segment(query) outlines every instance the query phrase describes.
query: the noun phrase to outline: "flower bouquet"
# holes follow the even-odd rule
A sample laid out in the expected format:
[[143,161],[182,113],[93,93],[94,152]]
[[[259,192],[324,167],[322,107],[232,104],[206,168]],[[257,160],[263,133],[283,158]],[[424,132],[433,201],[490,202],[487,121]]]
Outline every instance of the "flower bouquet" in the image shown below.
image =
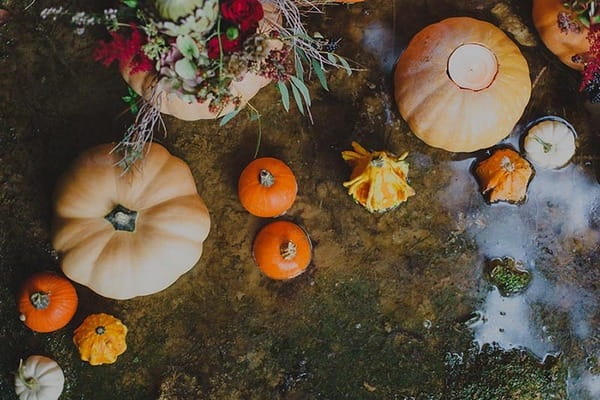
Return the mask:
[[124,80],[133,88],[125,99],[136,107],[137,117],[117,147],[123,153],[122,164],[126,169],[142,156],[145,143],[151,140],[156,126],[162,123],[161,112],[186,120],[210,119],[221,118],[222,126],[236,115],[261,88],[272,82],[276,84],[280,92],[283,107],[289,111],[291,97],[301,113],[310,116],[311,96],[305,82],[305,76],[314,75],[328,91],[325,72],[328,67],[343,68],[349,74],[353,71],[347,60],[335,53],[340,41],[326,39],[320,34],[309,35],[302,21],[306,12],[321,12],[319,6],[328,2],[314,3],[310,0],[121,0],[118,8],[104,10],[101,14],[78,12],[72,15],[62,7],[44,9],[41,17],[54,19],[69,14],[78,34],[83,33],[88,26],[103,25],[109,30],[110,40],[100,42],[94,53],[94,58],[107,66],[117,62]]

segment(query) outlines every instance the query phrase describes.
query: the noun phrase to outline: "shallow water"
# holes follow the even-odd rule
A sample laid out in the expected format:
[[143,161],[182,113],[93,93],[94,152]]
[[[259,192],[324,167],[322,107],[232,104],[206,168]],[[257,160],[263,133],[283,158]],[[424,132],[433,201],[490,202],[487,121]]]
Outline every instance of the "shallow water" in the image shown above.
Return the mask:
[[[470,399],[478,386],[483,399],[513,398],[592,399],[600,397],[600,304],[599,278],[600,195],[597,139],[600,109],[585,104],[576,90],[579,76],[558,62],[538,41],[529,16],[531,2],[506,1],[510,15],[495,1],[370,0],[351,6],[331,6],[324,16],[311,17],[311,29],[343,39],[340,51],[366,68],[348,78],[342,70],[330,73],[330,93],[312,84],[314,125],[295,111],[283,112],[275,88],[264,88],[251,103],[263,114],[260,156],[274,156],[286,161],[298,177],[299,197],[286,217],[304,226],[314,242],[314,257],[308,272],[290,282],[273,282],[260,275],[250,255],[253,236],[268,220],[252,217],[241,208],[235,191],[239,173],[254,155],[258,126],[242,114],[222,128],[215,122],[184,122],[166,118],[170,135],[156,138],[190,165],[200,192],[210,211],[213,225],[200,263],[171,287],[155,295],[120,302],[102,298],[79,285],[80,307],[75,319],[61,331],[46,335],[30,333],[17,319],[14,297],[21,282],[34,271],[60,269],[49,240],[51,218],[50,201],[55,181],[77,153],[92,145],[118,139],[130,120],[120,99],[127,89],[115,70],[107,70],[90,60],[97,32],[78,37],[61,24],[41,23],[38,11],[55,3],[39,0],[24,12],[21,2],[4,0],[0,4],[13,11],[14,18],[0,29],[0,215],[4,224],[0,234],[0,315],[0,399],[13,399],[11,374],[21,357],[40,352],[58,360],[68,380],[63,399],[152,399],[160,397],[174,399]],[[559,115],[572,123],[578,132],[578,150],[571,165],[554,172],[537,168],[524,205],[486,204],[471,172],[472,163],[486,154],[454,154],[430,148],[412,134],[394,105],[391,73],[397,57],[413,35],[427,24],[455,15],[470,15],[498,24],[515,34],[530,67],[532,79],[539,78],[524,116],[505,143],[517,147],[527,122],[544,115]],[[339,155],[354,140],[373,150],[409,151],[410,181],[418,194],[396,210],[372,216],[351,200],[342,186],[350,171]],[[113,366],[92,367],[80,361],[71,340],[73,329],[91,312],[110,312],[129,326],[128,349]],[[484,278],[484,260],[505,255],[520,260],[534,277],[524,294],[504,299]],[[514,387],[507,395],[491,389],[499,386]],[[85,9],[83,0],[73,5]]]

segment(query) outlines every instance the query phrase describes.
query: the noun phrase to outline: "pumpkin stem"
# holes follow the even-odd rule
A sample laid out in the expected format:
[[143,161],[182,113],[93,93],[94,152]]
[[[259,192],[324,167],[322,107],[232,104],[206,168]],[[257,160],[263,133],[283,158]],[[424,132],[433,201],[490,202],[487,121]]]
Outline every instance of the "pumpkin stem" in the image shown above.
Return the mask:
[[467,43],[460,46],[455,49],[448,59],[447,72],[451,80],[460,88],[475,91],[486,89],[493,83],[498,72],[498,62],[496,57],[492,51],[486,47],[482,45],[474,43]]
[[370,163],[371,165],[371,166],[379,168],[384,166],[384,158],[380,155],[377,157],[372,159]]
[[38,291],[30,295],[30,301],[34,308],[38,310],[47,308],[50,302],[50,297],[48,293],[42,291]]
[[512,173],[515,169],[515,167],[511,160],[506,156],[504,156],[501,161],[501,167],[507,172]]
[[105,327],[103,326],[99,326],[95,328],[95,330],[96,334],[101,335],[105,333]]
[[286,260],[290,260],[294,258],[296,256],[297,248],[296,244],[291,241],[288,241],[280,246],[280,253],[282,257]]
[[270,187],[274,184],[275,180],[274,176],[267,170],[263,169],[261,169],[259,173],[259,181],[261,185],[266,187]]
[[111,212],[104,217],[106,220],[112,224],[115,230],[120,231],[134,232],[138,212],[128,209],[121,205],[117,205]]
[[538,143],[542,145],[544,153],[548,153],[550,152],[552,148],[552,144],[547,142],[546,142],[538,137],[539,136],[534,135],[533,137]]
[[26,377],[24,373],[25,369],[23,365],[23,360],[21,359],[19,363],[19,367],[16,374],[16,378],[25,385],[26,388],[32,391],[37,391],[39,384],[38,380],[33,377]]

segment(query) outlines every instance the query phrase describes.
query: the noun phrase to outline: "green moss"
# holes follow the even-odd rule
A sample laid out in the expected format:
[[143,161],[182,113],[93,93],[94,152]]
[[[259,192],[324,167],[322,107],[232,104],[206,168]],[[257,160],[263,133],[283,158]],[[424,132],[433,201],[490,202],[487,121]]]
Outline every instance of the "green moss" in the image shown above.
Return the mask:
[[480,352],[476,349],[471,349],[460,362],[451,366],[446,385],[447,400],[501,400],[505,399],[534,400],[550,400],[567,399],[566,388],[566,367],[562,364],[562,360],[548,357],[543,365],[526,352],[519,350],[504,351],[494,346],[486,346]]
[[503,296],[510,296],[518,294],[522,292],[527,288],[531,281],[531,275],[527,270],[523,269],[522,263],[516,261],[512,258],[508,257],[496,258],[489,261],[487,267],[487,275],[490,282],[496,286]]

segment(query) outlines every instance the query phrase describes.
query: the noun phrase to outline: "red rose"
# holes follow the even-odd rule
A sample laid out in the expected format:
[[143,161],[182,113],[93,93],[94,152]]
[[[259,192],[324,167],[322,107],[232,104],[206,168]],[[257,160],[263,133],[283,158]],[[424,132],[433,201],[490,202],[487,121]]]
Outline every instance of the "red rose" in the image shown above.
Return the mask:
[[225,0],[221,2],[220,9],[224,19],[239,25],[242,32],[247,32],[256,29],[258,23],[264,16],[262,5],[258,0]]
[[[235,51],[240,49],[240,39],[238,38],[234,40],[229,40],[225,34],[220,35],[222,49],[224,54],[231,53]],[[208,41],[207,45],[207,49],[208,57],[212,59],[216,59],[220,57],[219,41],[218,37],[213,37]]]

